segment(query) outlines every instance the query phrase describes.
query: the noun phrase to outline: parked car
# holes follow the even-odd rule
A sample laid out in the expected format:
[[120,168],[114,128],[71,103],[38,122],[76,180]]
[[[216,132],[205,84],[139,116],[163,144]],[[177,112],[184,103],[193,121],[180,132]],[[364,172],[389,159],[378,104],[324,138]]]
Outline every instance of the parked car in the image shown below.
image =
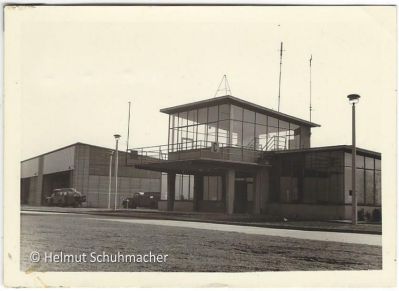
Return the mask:
[[161,194],[158,192],[137,192],[133,194],[133,197],[128,197],[124,199],[123,198],[122,204],[123,208],[129,208],[134,209],[138,207],[154,208],[154,209],[158,208],[158,202],[160,199]]
[[77,207],[81,206],[83,202],[86,202],[86,195],[81,194],[80,192],[73,188],[61,188],[59,189],[54,189],[51,195],[47,197],[46,196],[45,203],[46,205],[51,206],[65,206],[63,207],[70,206]]

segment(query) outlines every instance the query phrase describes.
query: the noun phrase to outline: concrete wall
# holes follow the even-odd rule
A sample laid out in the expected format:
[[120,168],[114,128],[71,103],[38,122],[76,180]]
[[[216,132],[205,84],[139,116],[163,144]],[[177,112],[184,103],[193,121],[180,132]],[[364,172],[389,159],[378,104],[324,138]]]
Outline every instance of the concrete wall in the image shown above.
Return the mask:
[[75,165],[75,146],[71,146],[61,150],[50,153],[44,156],[43,174],[46,174],[59,172],[73,170]]
[[174,211],[187,212],[192,212],[193,210],[193,202],[191,201],[174,201]]
[[168,203],[166,200],[161,200],[159,201],[158,202],[158,210],[165,211],[167,211]]
[[311,144],[311,130],[309,127],[305,126],[301,126],[300,137],[300,148],[310,148]]
[[90,146],[84,145],[78,144],[80,145],[76,145],[74,159],[75,169],[73,172],[73,179],[72,177],[73,187],[75,188],[83,194],[88,193],[89,187],[89,172],[90,150]]
[[[109,149],[82,144],[76,144],[76,145],[59,150],[21,163],[21,178],[29,178],[29,190],[28,205],[41,205],[43,193],[43,175],[48,174],[46,177],[52,176],[50,174],[66,171],[70,171],[69,186],[75,188],[79,191],[87,196],[87,207],[108,207],[109,179]],[[152,192],[161,192],[161,173],[137,169],[132,165],[127,166],[125,163],[125,154],[120,152],[119,158],[118,183],[118,205],[120,208],[122,199],[139,191]],[[111,207],[114,207],[114,193],[115,189],[114,168],[114,163],[112,169]],[[47,192],[51,191],[47,188]]]
[[217,212],[222,213],[226,212],[226,208],[225,203],[224,201],[199,201],[198,203],[198,207],[199,211],[204,212]]
[[22,162],[21,165],[21,178],[26,178],[38,176],[39,168],[39,158],[35,158]]
[[[160,192],[160,187],[161,187],[159,179],[145,178],[140,178],[118,177],[118,184],[117,207],[122,208],[122,200],[127,197],[132,197],[134,193],[142,191],[145,192]],[[89,175],[89,185],[87,194],[87,207],[99,207],[103,208],[108,207],[109,187],[109,176],[103,176]],[[111,208],[115,207],[115,177],[112,177],[111,182]]]

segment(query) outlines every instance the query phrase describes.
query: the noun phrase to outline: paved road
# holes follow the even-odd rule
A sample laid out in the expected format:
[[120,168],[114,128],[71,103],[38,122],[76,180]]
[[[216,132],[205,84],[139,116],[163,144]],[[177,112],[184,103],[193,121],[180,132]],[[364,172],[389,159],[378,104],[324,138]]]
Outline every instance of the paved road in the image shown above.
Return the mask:
[[302,239],[322,241],[363,244],[378,246],[382,245],[381,235],[350,233],[327,232],[319,231],[309,231],[285,229],[263,228],[247,226],[243,226],[223,224],[181,221],[136,219],[124,219],[90,218],[96,220],[105,220],[126,223],[153,225],[175,227],[183,227],[187,228],[211,230],[234,232],[246,234],[252,234]]
[[[221,271],[225,272],[248,271],[315,270],[380,269],[382,262],[380,242],[380,236],[374,235],[288,230],[271,229],[252,227],[177,221],[134,219],[120,219],[81,214],[42,213],[29,211],[21,213],[21,269],[25,271],[192,271]],[[111,263],[91,262],[56,263],[44,262],[43,255],[64,253],[80,256],[94,252],[98,254],[115,254],[119,252],[123,254],[145,255],[150,253],[168,256],[164,263]],[[41,253],[42,260],[38,263],[31,263],[29,257],[32,251]]]

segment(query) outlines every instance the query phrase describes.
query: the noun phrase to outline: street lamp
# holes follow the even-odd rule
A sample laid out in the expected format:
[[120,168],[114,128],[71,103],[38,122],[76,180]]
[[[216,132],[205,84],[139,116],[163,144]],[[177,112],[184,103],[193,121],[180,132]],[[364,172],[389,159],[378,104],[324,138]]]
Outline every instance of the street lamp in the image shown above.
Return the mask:
[[114,137],[116,141],[116,148],[115,153],[116,151],[115,164],[115,206],[115,210],[117,210],[117,204],[118,186],[118,146],[119,138],[122,136],[118,134],[115,134]]
[[110,158],[109,169],[109,185],[108,202],[108,209],[112,208],[111,207],[111,189],[112,173],[112,163],[113,155],[114,151],[112,149],[109,153]]
[[355,104],[359,102],[360,96],[357,94],[351,94],[347,96],[348,99],[350,104],[352,104],[352,224],[357,224],[357,203],[356,182],[356,136],[355,115]]

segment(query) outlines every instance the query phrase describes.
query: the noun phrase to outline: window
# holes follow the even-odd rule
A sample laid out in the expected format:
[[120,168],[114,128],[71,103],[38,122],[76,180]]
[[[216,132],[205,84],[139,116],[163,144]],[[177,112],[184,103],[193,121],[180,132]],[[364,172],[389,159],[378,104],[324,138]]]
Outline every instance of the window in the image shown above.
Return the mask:
[[231,107],[231,119],[238,120],[238,121],[242,121],[243,109],[237,106],[233,105]]
[[194,187],[194,176],[190,175],[178,174],[176,175],[175,186],[175,200],[191,200],[193,199]]
[[377,159],[375,159],[375,169],[377,170],[381,170],[381,160]]
[[366,181],[365,188],[365,199],[366,199],[365,203],[368,204],[374,204],[374,171],[372,170],[366,170],[365,173],[365,183]]
[[197,124],[197,110],[192,110],[188,112],[188,125],[192,125]]
[[231,134],[232,144],[237,146],[241,146],[242,144],[242,122],[240,121],[231,121],[232,123],[232,130]]
[[377,205],[381,205],[381,171],[376,170],[375,173],[375,204]]
[[217,122],[218,120],[218,106],[213,106],[208,108],[208,123],[213,122]]
[[230,119],[230,106],[227,104],[222,104],[220,105],[219,106],[219,120],[225,120]]
[[267,138],[267,131],[266,133],[267,127],[264,125],[256,124],[255,131],[255,136],[256,140],[255,149],[258,150],[262,150],[266,146]]
[[207,134],[208,142],[216,142],[217,140],[217,123],[210,123],[208,124],[207,125]]
[[369,157],[365,157],[365,168],[368,169],[374,169],[374,159]]
[[363,204],[364,202],[364,198],[365,194],[364,187],[365,180],[364,179],[364,170],[362,169],[356,169],[356,188],[357,200],[359,204]]
[[278,128],[278,121],[277,119],[272,117],[268,117],[268,126],[271,127]]
[[230,123],[230,121],[228,120],[222,120],[224,121],[219,121],[218,136],[218,142],[224,144],[228,144],[230,143],[229,139],[230,127],[229,129]]
[[256,114],[256,123],[259,124],[266,126],[267,124],[267,116],[263,114],[257,113]]
[[203,196],[203,200],[214,201],[221,201],[222,199],[222,177],[220,176],[204,176],[204,185],[203,190],[204,188]]
[[255,112],[245,109],[244,110],[243,121],[251,123],[255,123]]
[[182,126],[186,126],[187,124],[187,112],[180,112],[179,115],[179,127]]
[[202,108],[198,110],[198,123],[202,124],[203,123],[207,123],[207,108]]
[[249,123],[245,122],[243,124],[243,146],[248,147],[254,148],[254,141],[255,143],[254,137],[255,131],[254,133],[255,127],[253,123]]

